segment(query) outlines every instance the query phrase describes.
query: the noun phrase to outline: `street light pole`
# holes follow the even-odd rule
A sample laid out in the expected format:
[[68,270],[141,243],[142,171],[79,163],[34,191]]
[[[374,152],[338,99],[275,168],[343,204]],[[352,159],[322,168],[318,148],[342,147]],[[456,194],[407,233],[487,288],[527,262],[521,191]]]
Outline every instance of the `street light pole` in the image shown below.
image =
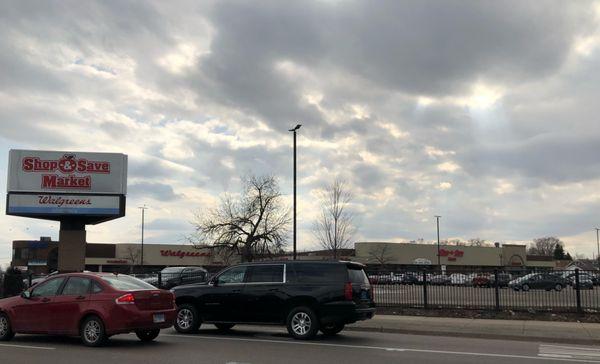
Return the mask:
[[441,216],[437,215],[435,215],[437,228],[437,252],[438,268],[441,272],[440,253],[440,239],[439,224],[439,220]]
[[296,141],[297,137],[296,132],[301,126],[301,124],[297,124],[294,128],[288,131],[293,132],[293,260],[296,260],[297,256],[297,220],[296,215],[297,183],[297,164]]
[[145,210],[148,209],[145,204],[144,206],[140,207],[142,215],[141,234],[141,260],[140,264],[143,270],[144,262],[144,228]]
[[598,268],[600,271],[600,239],[598,237],[598,232],[600,229],[598,228],[593,228],[596,229],[596,245],[598,248],[598,256],[597,254],[596,258],[598,261]]

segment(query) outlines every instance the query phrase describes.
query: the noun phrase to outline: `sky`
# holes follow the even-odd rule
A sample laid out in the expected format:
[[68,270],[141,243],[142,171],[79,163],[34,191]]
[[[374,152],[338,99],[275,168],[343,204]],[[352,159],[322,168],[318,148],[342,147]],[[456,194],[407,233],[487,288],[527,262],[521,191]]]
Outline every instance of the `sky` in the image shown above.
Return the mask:
[[[223,193],[239,193],[241,175],[276,175],[288,205],[292,202],[292,135],[287,130],[298,124],[298,242],[300,250],[317,247],[311,229],[320,209],[319,195],[335,178],[344,179],[352,192],[357,241],[386,241],[435,240],[435,215],[441,215],[441,239],[482,239],[526,244],[541,236],[560,236],[569,252],[592,256],[596,250],[594,227],[600,225],[600,3],[584,1],[288,1],[7,1],[0,3],[0,170],[5,176],[10,148],[126,153],[129,158],[127,209],[125,218],[87,227],[88,242],[137,242],[140,238],[140,206],[147,205],[144,242],[182,244],[191,232],[194,214],[215,207]],[[1,215],[0,265],[11,260],[11,240],[50,236],[57,240],[59,223]],[[0,188],[6,190],[6,178],[0,178]]]

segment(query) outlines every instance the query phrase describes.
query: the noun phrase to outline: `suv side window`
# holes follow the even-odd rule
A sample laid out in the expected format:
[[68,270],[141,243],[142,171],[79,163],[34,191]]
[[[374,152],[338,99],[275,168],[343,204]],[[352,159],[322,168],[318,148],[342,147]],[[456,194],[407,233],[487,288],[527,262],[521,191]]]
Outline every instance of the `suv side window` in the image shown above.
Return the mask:
[[239,284],[244,283],[247,267],[245,266],[238,266],[229,269],[218,276],[216,281],[218,285],[227,284]]
[[64,278],[57,278],[41,283],[33,289],[32,294],[31,292],[31,297],[45,297],[56,296],[58,290],[61,286],[64,281]]
[[339,282],[347,282],[347,277],[346,266],[342,264],[306,263],[302,263],[298,264],[293,264],[297,283],[316,283]]
[[250,266],[248,269],[248,276],[247,283],[284,283],[284,273],[285,269],[283,264],[273,265],[262,265]]

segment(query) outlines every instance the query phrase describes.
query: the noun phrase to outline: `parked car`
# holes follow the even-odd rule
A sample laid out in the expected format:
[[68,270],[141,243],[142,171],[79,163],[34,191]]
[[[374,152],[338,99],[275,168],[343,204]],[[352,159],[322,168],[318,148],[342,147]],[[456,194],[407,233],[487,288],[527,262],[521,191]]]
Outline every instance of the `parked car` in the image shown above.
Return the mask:
[[559,275],[550,273],[532,273],[516,279],[509,282],[509,287],[515,290],[529,291],[531,289],[540,289],[561,291],[564,287],[568,286],[568,281]]
[[491,287],[491,283],[490,276],[486,274],[479,274],[472,278],[472,285],[475,287]]
[[411,285],[415,284],[419,284],[419,279],[417,274],[411,273],[407,273],[402,275],[401,284]]
[[23,292],[20,296],[0,300],[0,341],[8,341],[17,333],[51,334],[80,336],[84,344],[90,346],[100,346],[112,335],[123,333],[135,332],[141,341],[152,341],[159,335],[160,329],[170,327],[173,323],[176,312],[173,293],[165,290],[160,290],[138,279],[125,275],[117,275],[109,273],[71,273],[56,275]]
[[160,271],[161,276],[160,285],[157,275],[142,280],[156,287],[164,289],[170,289],[176,286],[180,285],[206,282],[208,277],[208,271],[201,267],[167,267]]
[[230,267],[222,271],[205,284],[195,284],[176,287],[172,290],[175,294],[178,311],[174,326],[179,333],[191,333],[197,331],[201,323],[210,323],[222,330],[227,330],[240,323],[267,324],[285,324],[291,336],[297,339],[309,339],[314,337],[319,330],[326,335],[334,335],[341,331],[347,324],[372,318],[375,313],[372,287],[366,275],[362,264],[351,262],[262,262],[242,264]]
[[449,276],[445,275],[441,274],[443,275],[436,275],[432,277],[431,278],[429,281],[430,284],[435,285],[446,285],[451,283],[451,280]]
[[454,273],[450,275],[450,280],[452,285],[457,286],[459,286],[470,285],[472,281],[471,281],[467,275],[459,273]]
[[[592,275],[585,272],[579,272],[579,284],[580,288],[585,289],[594,289],[594,281]],[[576,275],[575,271],[567,270],[568,271],[561,272],[560,275],[563,278],[567,280],[568,284],[575,288],[576,284]]]

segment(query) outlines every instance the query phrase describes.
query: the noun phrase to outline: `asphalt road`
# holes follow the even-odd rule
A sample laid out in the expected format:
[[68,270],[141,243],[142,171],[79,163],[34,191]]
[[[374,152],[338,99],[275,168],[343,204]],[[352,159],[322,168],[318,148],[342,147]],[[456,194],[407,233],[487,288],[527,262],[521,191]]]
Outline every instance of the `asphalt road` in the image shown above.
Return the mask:
[[98,348],[89,348],[82,346],[77,338],[69,338],[32,335],[18,335],[9,343],[0,343],[0,357],[2,363],[91,363],[170,363],[219,363],[223,364],[244,363],[395,363],[511,363],[600,363],[600,348],[570,345],[554,345],[528,342],[374,333],[345,331],[335,338],[318,337],[315,341],[296,341],[286,335],[285,329],[278,327],[236,327],[232,332],[225,334],[218,332],[208,325],[195,335],[180,335],[171,329],[163,331],[155,343],[142,343],[133,335],[123,335],[112,337],[106,347]]
[[[576,291],[570,287],[566,287],[561,291],[530,290],[526,292],[503,288],[499,289],[499,303],[501,307],[518,309],[539,308],[550,308],[574,310],[577,306],[577,300]],[[495,307],[495,288],[466,287],[456,286],[438,286],[432,285],[427,287],[428,303],[433,306],[458,307]],[[375,301],[378,306],[397,306],[401,305],[412,306],[419,306],[423,304],[423,286],[417,285],[374,285]],[[600,309],[600,288],[596,287],[592,291],[588,289],[580,291],[581,306],[585,309]]]

